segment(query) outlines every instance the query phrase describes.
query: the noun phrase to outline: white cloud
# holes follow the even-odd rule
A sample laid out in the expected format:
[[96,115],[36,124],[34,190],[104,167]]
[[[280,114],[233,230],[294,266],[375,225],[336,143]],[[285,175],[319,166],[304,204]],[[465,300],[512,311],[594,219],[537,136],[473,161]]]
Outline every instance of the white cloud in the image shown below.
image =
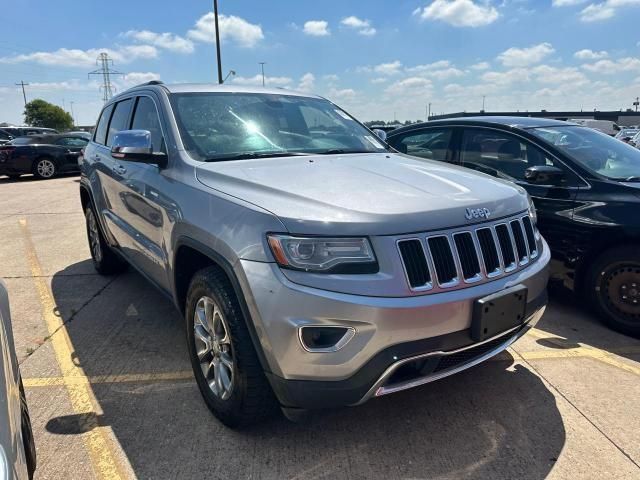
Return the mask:
[[373,67],[373,72],[380,75],[394,75],[400,73],[402,65],[400,61],[397,60],[393,62],[380,64]]
[[417,74],[439,80],[444,80],[463,76],[465,73],[461,70],[453,66],[449,60],[442,60],[429,64],[425,64],[407,68],[406,72]]
[[480,62],[470,66],[472,67],[469,67],[474,70],[486,70],[490,68],[490,64],[487,62]]
[[552,0],[552,6],[557,7],[562,7],[573,6],[581,4],[586,3],[587,0]]
[[308,72],[300,78],[300,82],[297,89],[304,92],[310,92],[314,90],[315,84],[315,77],[312,73]]
[[150,72],[130,72],[125,75],[123,79],[115,81],[116,85],[121,87],[125,89],[137,85],[148,82],[152,80],[160,80],[160,76],[158,73]]
[[430,91],[432,87],[432,83],[430,80],[423,77],[408,77],[408,78],[395,82],[386,88],[384,92],[391,94],[403,94],[419,92],[425,92]]
[[605,20],[614,17],[619,9],[629,7],[640,5],[640,0],[606,0],[599,3],[592,3],[583,9],[580,13],[580,20],[584,22],[593,22]]
[[328,98],[336,101],[337,102],[351,100],[357,95],[356,91],[350,88],[342,89],[336,89],[334,88],[329,91],[327,95]]
[[97,48],[84,50],[63,48],[50,52],[46,52],[42,51],[6,57],[0,57],[0,63],[5,63],[9,64],[18,63],[32,62],[50,66],[77,67],[88,68],[96,65],[96,61],[100,53],[107,53],[112,60],[117,63],[129,63],[141,59],[157,58],[158,52],[154,46],[146,45],[130,45],[112,49],[103,49]]
[[171,33],[158,33],[146,30],[139,31],[135,30],[129,30],[123,34],[124,37],[131,38],[141,43],[152,45],[156,47],[180,53],[192,53],[194,49],[193,41]]
[[497,58],[504,66],[511,67],[520,67],[538,63],[555,51],[551,44],[547,43],[543,43],[527,48],[517,48],[513,47],[501,53]]
[[623,72],[629,72],[640,71],[640,59],[633,57],[627,57],[615,60],[604,59],[591,64],[585,64],[581,67],[590,72],[607,75],[611,75]]
[[[252,77],[248,77],[236,76],[229,79],[229,83],[241,85],[262,86],[262,74],[258,74]],[[265,85],[268,86],[281,87],[285,87],[290,86],[293,81],[290,77],[280,76],[282,77],[273,77],[265,76]]]
[[326,82],[334,83],[338,81],[339,80],[339,76],[335,74],[327,74],[322,76],[323,80],[328,81]]
[[390,79],[383,77],[377,77],[372,79],[369,81],[373,84],[380,84],[385,83]]
[[305,22],[303,29],[304,33],[308,35],[315,36],[326,36],[330,35],[330,31],[328,29],[328,22],[323,20],[312,20]]
[[547,65],[539,65],[531,69],[531,73],[535,76],[537,82],[549,84],[570,84],[574,86],[580,86],[589,82],[586,76],[576,68],[572,67],[560,68]]
[[355,16],[350,16],[342,19],[341,24],[347,27],[355,29],[361,35],[367,36],[371,36],[376,34],[376,28],[372,27],[369,20],[364,20],[359,18]]
[[482,80],[490,84],[494,84],[500,86],[505,86],[520,82],[524,82],[529,80],[529,71],[524,68],[516,68],[502,72],[497,72],[493,71],[484,73],[481,77]]
[[581,60],[597,60],[608,57],[608,52],[604,51],[595,51],[588,49],[582,49],[574,53],[574,57]]
[[[221,14],[219,17],[219,25],[221,41],[228,40],[232,41],[242,47],[249,48],[256,46],[260,41],[264,39],[264,35],[261,26],[257,24],[253,24],[240,17]],[[214,12],[209,12],[198,19],[193,29],[188,31],[187,35],[191,40],[208,43],[215,43],[215,33]]]
[[477,3],[472,0],[434,0],[431,4],[421,9],[414,10],[413,15],[419,15],[422,20],[438,20],[457,27],[478,27],[488,25],[492,23],[498,19],[500,15],[495,7],[485,2]]

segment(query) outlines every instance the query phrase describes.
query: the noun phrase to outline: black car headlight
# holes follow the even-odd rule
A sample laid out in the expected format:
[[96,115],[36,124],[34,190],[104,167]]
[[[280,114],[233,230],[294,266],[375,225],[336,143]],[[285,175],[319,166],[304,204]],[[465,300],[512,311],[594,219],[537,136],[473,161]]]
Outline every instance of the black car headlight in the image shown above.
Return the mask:
[[267,237],[270,248],[279,266],[285,268],[323,273],[374,273],[378,271],[378,265],[372,248],[368,239],[363,237],[351,238],[329,237],[303,237],[280,234],[269,234]]

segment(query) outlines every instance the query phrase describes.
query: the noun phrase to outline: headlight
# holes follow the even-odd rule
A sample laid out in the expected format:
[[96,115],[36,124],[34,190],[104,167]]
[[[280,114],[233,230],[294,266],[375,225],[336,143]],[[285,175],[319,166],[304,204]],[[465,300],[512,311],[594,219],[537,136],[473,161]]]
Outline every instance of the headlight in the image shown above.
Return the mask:
[[538,226],[537,225],[537,212],[533,201],[531,197],[528,194],[529,206],[528,210],[529,216],[530,216],[534,227]]
[[326,273],[374,273],[378,271],[378,265],[370,244],[367,238],[338,238],[316,237],[296,237],[278,234],[270,234],[267,236],[269,245],[277,262],[281,267],[293,269]]

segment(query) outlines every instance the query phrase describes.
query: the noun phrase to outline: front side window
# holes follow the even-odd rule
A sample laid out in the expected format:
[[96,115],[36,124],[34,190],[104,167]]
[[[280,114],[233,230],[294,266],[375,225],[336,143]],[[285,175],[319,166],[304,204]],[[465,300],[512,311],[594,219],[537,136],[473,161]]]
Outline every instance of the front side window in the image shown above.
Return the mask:
[[510,180],[524,181],[526,169],[533,166],[554,166],[566,170],[543,151],[530,143],[509,134],[497,131],[478,129],[466,129],[463,134],[461,154],[462,165],[484,173]]
[[99,144],[103,145],[106,143],[106,139],[107,129],[112,111],[113,111],[113,105],[109,105],[103,110],[98,122],[95,130],[94,141]]
[[132,129],[146,130],[150,132],[154,152],[160,152],[164,150],[162,132],[158,115],[155,105],[152,99],[146,96],[142,96],[138,98],[134,113],[132,124]]
[[374,152],[386,152],[386,146],[367,129],[327,100],[282,94],[220,93],[175,93],[171,95],[171,102],[183,143],[191,155],[202,161],[215,161],[264,156]]
[[116,133],[120,131],[128,129],[128,122],[133,99],[127,99],[117,103],[109,125],[106,145],[111,146]]
[[613,180],[635,182],[640,182],[640,150],[593,129],[578,126],[544,127],[531,129],[530,132],[555,146],[585,168]]
[[389,141],[391,145],[399,151],[410,155],[433,160],[442,161],[446,161],[450,160],[450,145],[452,134],[452,129],[446,128],[433,129],[417,131],[406,134]]
[[65,137],[60,139],[55,143],[58,145],[72,147],[77,147],[81,148],[85,146],[89,142],[86,140],[81,138],[73,137]]

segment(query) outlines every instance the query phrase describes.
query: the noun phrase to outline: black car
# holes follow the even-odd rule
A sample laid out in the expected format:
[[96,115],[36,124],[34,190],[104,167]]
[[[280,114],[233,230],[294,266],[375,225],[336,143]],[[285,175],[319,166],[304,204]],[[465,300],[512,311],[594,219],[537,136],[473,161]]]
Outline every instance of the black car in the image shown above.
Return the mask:
[[13,139],[8,144],[0,145],[0,175],[6,175],[12,178],[17,178],[23,174],[33,174],[39,178],[50,178],[59,173],[79,170],[78,158],[88,142],[87,138],[65,135],[32,135]]
[[4,133],[16,138],[16,137],[32,135],[50,135],[60,133],[56,130],[51,128],[39,127],[27,127],[7,126],[5,127],[0,127],[0,128]]
[[640,209],[640,150],[587,127],[560,121],[522,117],[465,117],[412,125],[389,132],[387,142],[399,151],[414,156],[455,164],[514,182],[528,191],[537,209],[539,229],[552,248],[552,275],[593,305],[610,326],[624,332],[636,335],[640,334],[640,216],[636,209]]

